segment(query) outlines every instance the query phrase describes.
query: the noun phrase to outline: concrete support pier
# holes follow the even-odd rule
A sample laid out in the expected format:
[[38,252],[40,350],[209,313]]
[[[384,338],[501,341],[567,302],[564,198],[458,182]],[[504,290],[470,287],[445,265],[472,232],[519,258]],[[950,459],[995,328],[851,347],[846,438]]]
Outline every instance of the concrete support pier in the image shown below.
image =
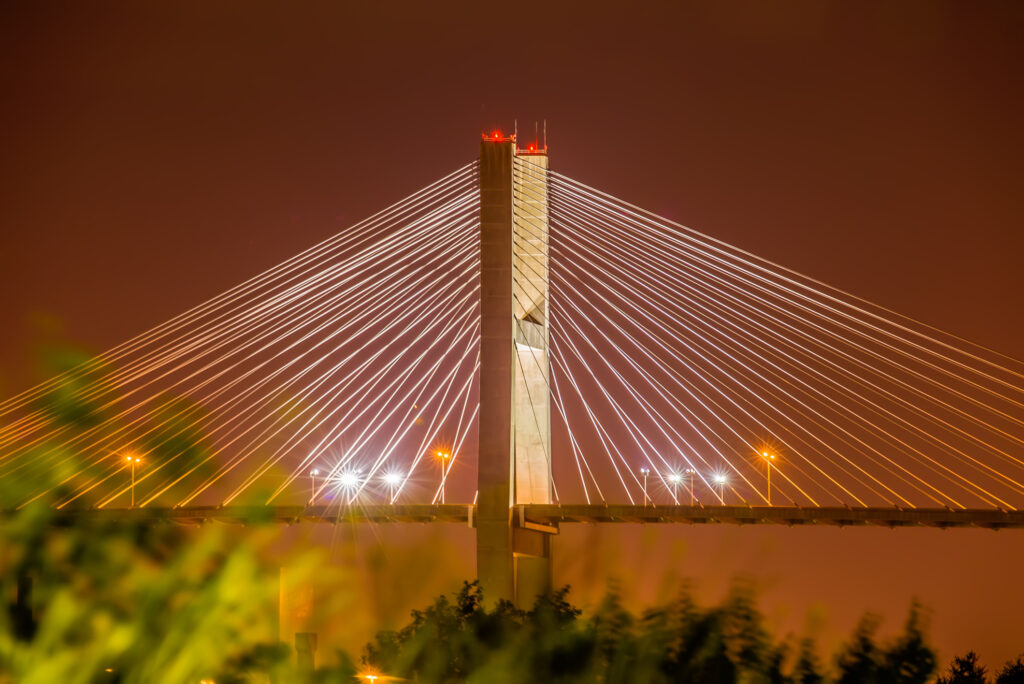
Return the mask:
[[551,588],[551,539],[557,528],[528,525],[515,510],[515,504],[552,503],[547,301],[548,293],[547,154],[543,152],[517,150],[515,138],[498,135],[483,137],[480,156],[481,300],[480,434],[478,473],[477,542],[477,571],[485,597],[489,604],[505,598],[525,607],[531,605],[537,595]]

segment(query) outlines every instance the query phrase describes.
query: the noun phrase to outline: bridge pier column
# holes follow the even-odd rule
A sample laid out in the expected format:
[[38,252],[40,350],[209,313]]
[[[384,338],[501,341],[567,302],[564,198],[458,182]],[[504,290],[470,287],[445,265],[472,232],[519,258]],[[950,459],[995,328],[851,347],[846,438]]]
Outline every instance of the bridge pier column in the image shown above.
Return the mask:
[[514,142],[510,139],[492,141],[488,139],[481,142],[480,170],[481,288],[480,402],[477,513],[477,574],[487,602],[514,598],[514,567],[511,519],[513,498],[512,475],[513,426],[512,421],[513,364],[512,273],[513,225],[512,189],[514,158]]
[[528,607],[538,594],[549,590],[551,583],[551,536],[547,532],[527,528],[512,507],[520,503],[552,503],[547,306],[548,286],[547,153],[530,152],[517,162],[516,140],[498,136],[481,141],[480,171],[481,281],[481,341],[478,485],[476,525],[477,531],[477,572],[485,598],[491,604],[503,598]]
[[313,672],[315,668],[315,656],[317,644],[317,633],[315,607],[316,591],[313,578],[306,569],[300,569],[281,567],[279,574],[279,595],[278,620],[279,640],[294,649],[296,668],[302,672]]

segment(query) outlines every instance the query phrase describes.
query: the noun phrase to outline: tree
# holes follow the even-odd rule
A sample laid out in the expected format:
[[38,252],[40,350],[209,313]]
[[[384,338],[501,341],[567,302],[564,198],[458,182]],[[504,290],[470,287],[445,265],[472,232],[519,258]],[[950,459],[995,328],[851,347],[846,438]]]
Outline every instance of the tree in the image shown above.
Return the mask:
[[1024,653],[1012,661],[1008,661],[996,676],[995,684],[1024,684]]
[[869,614],[863,617],[855,630],[853,640],[839,656],[837,662],[840,675],[837,684],[873,684],[879,681],[879,650],[875,642],[874,635],[879,624],[879,617]]
[[923,609],[915,600],[911,605],[904,632],[900,637],[885,650],[882,660],[881,680],[895,684],[924,684],[936,670],[936,657],[934,652],[925,642]]
[[937,680],[937,684],[987,684],[987,669],[979,664],[977,654],[970,650],[964,657],[955,657],[949,668],[946,676],[940,676]]
[[628,673],[632,671],[637,654],[637,645],[634,633],[633,617],[623,606],[616,587],[607,594],[590,622],[596,641],[596,645],[603,669],[607,671],[612,681],[628,681]]
[[814,643],[810,638],[806,638],[800,642],[799,654],[792,673],[792,680],[797,684],[823,684],[824,680],[824,676],[821,672],[817,657],[814,651]]
[[722,610],[723,620],[722,626],[724,639],[730,660],[737,668],[739,677],[744,681],[764,681],[768,678],[774,656],[768,633],[763,625],[763,617],[757,608],[754,586],[748,581],[742,580],[734,583]]
[[[288,666],[290,648],[278,642],[271,617],[278,595],[275,568],[262,560],[277,534],[270,528],[253,526],[241,531],[212,526],[192,530],[169,524],[102,521],[55,520],[56,513],[46,505],[33,505],[0,523],[0,593],[18,597],[15,610],[0,611],[0,680],[26,683],[159,682],[201,681],[240,682],[251,673],[270,674]],[[312,574],[316,569],[311,561],[306,570]]]

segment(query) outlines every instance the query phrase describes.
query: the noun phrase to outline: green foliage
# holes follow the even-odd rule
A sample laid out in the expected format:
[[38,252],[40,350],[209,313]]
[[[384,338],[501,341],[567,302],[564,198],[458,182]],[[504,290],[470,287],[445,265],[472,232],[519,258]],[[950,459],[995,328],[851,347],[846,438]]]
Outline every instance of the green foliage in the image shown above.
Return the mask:
[[[0,609],[0,683],[154,683],[267,681],[288,669],[292,649],[278,642],[274,617],[278,596],[278,570],[281,560],[272,554],[279,532],[270,525],[250,524],[243,528],[208,525],[192,529],[169,523],[143,523],[57,512],[54,505],[63,495],[60,481],[67,476],[60,468],[39,469],[49,479],[0,478],[0,502],[23,502],[27,485],[50,494],[19,510],[7,509],[0,518],[0,596],[6,597]],[[288,565],[299,574],[315,570],[306,556],[289,556]],[[66,426],[72,431],[93,429],[87,420]],[[339,669],[340,681],[351,681],[352,667]]]
[[108,369],[104,364],[83,351],[70,347],[52,347],[43,354],[46,374],[56,376],[56,382],[32,404],[32,408],[42,411],[56,427],[67,427],[90,428],[99,425],[109,416],[103,402],[95,396],[94,387],[107,381]]
[[260,557],[274,535],[270,529],[250,529],[242,533],[213,525],[194,530],[167,524],[86,523],[60,524],[48,507],[34,506],[5,521],[1,529],[5,553],[0,556],[0,588],[5,596],[22,595],[31,585],[31,603],[20,600],[7,611],[0,611],[0,681],[35,682],[197,682],[206,677],[222,683],[240,680],[252,671],[269,673],[286,664],[291,652],[277,643],[270,618],[277,595],[276,574]]

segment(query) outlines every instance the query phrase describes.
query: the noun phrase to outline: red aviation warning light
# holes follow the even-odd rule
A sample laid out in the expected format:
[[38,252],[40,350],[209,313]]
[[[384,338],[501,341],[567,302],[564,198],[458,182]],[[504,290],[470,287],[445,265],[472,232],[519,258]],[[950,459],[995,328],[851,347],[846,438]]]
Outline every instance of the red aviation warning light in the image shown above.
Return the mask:
[[510,142],[515,140],[515,136],[506,136],[499,130],[495,130],[489,133],[482,133],[482,140],[490,142]]

